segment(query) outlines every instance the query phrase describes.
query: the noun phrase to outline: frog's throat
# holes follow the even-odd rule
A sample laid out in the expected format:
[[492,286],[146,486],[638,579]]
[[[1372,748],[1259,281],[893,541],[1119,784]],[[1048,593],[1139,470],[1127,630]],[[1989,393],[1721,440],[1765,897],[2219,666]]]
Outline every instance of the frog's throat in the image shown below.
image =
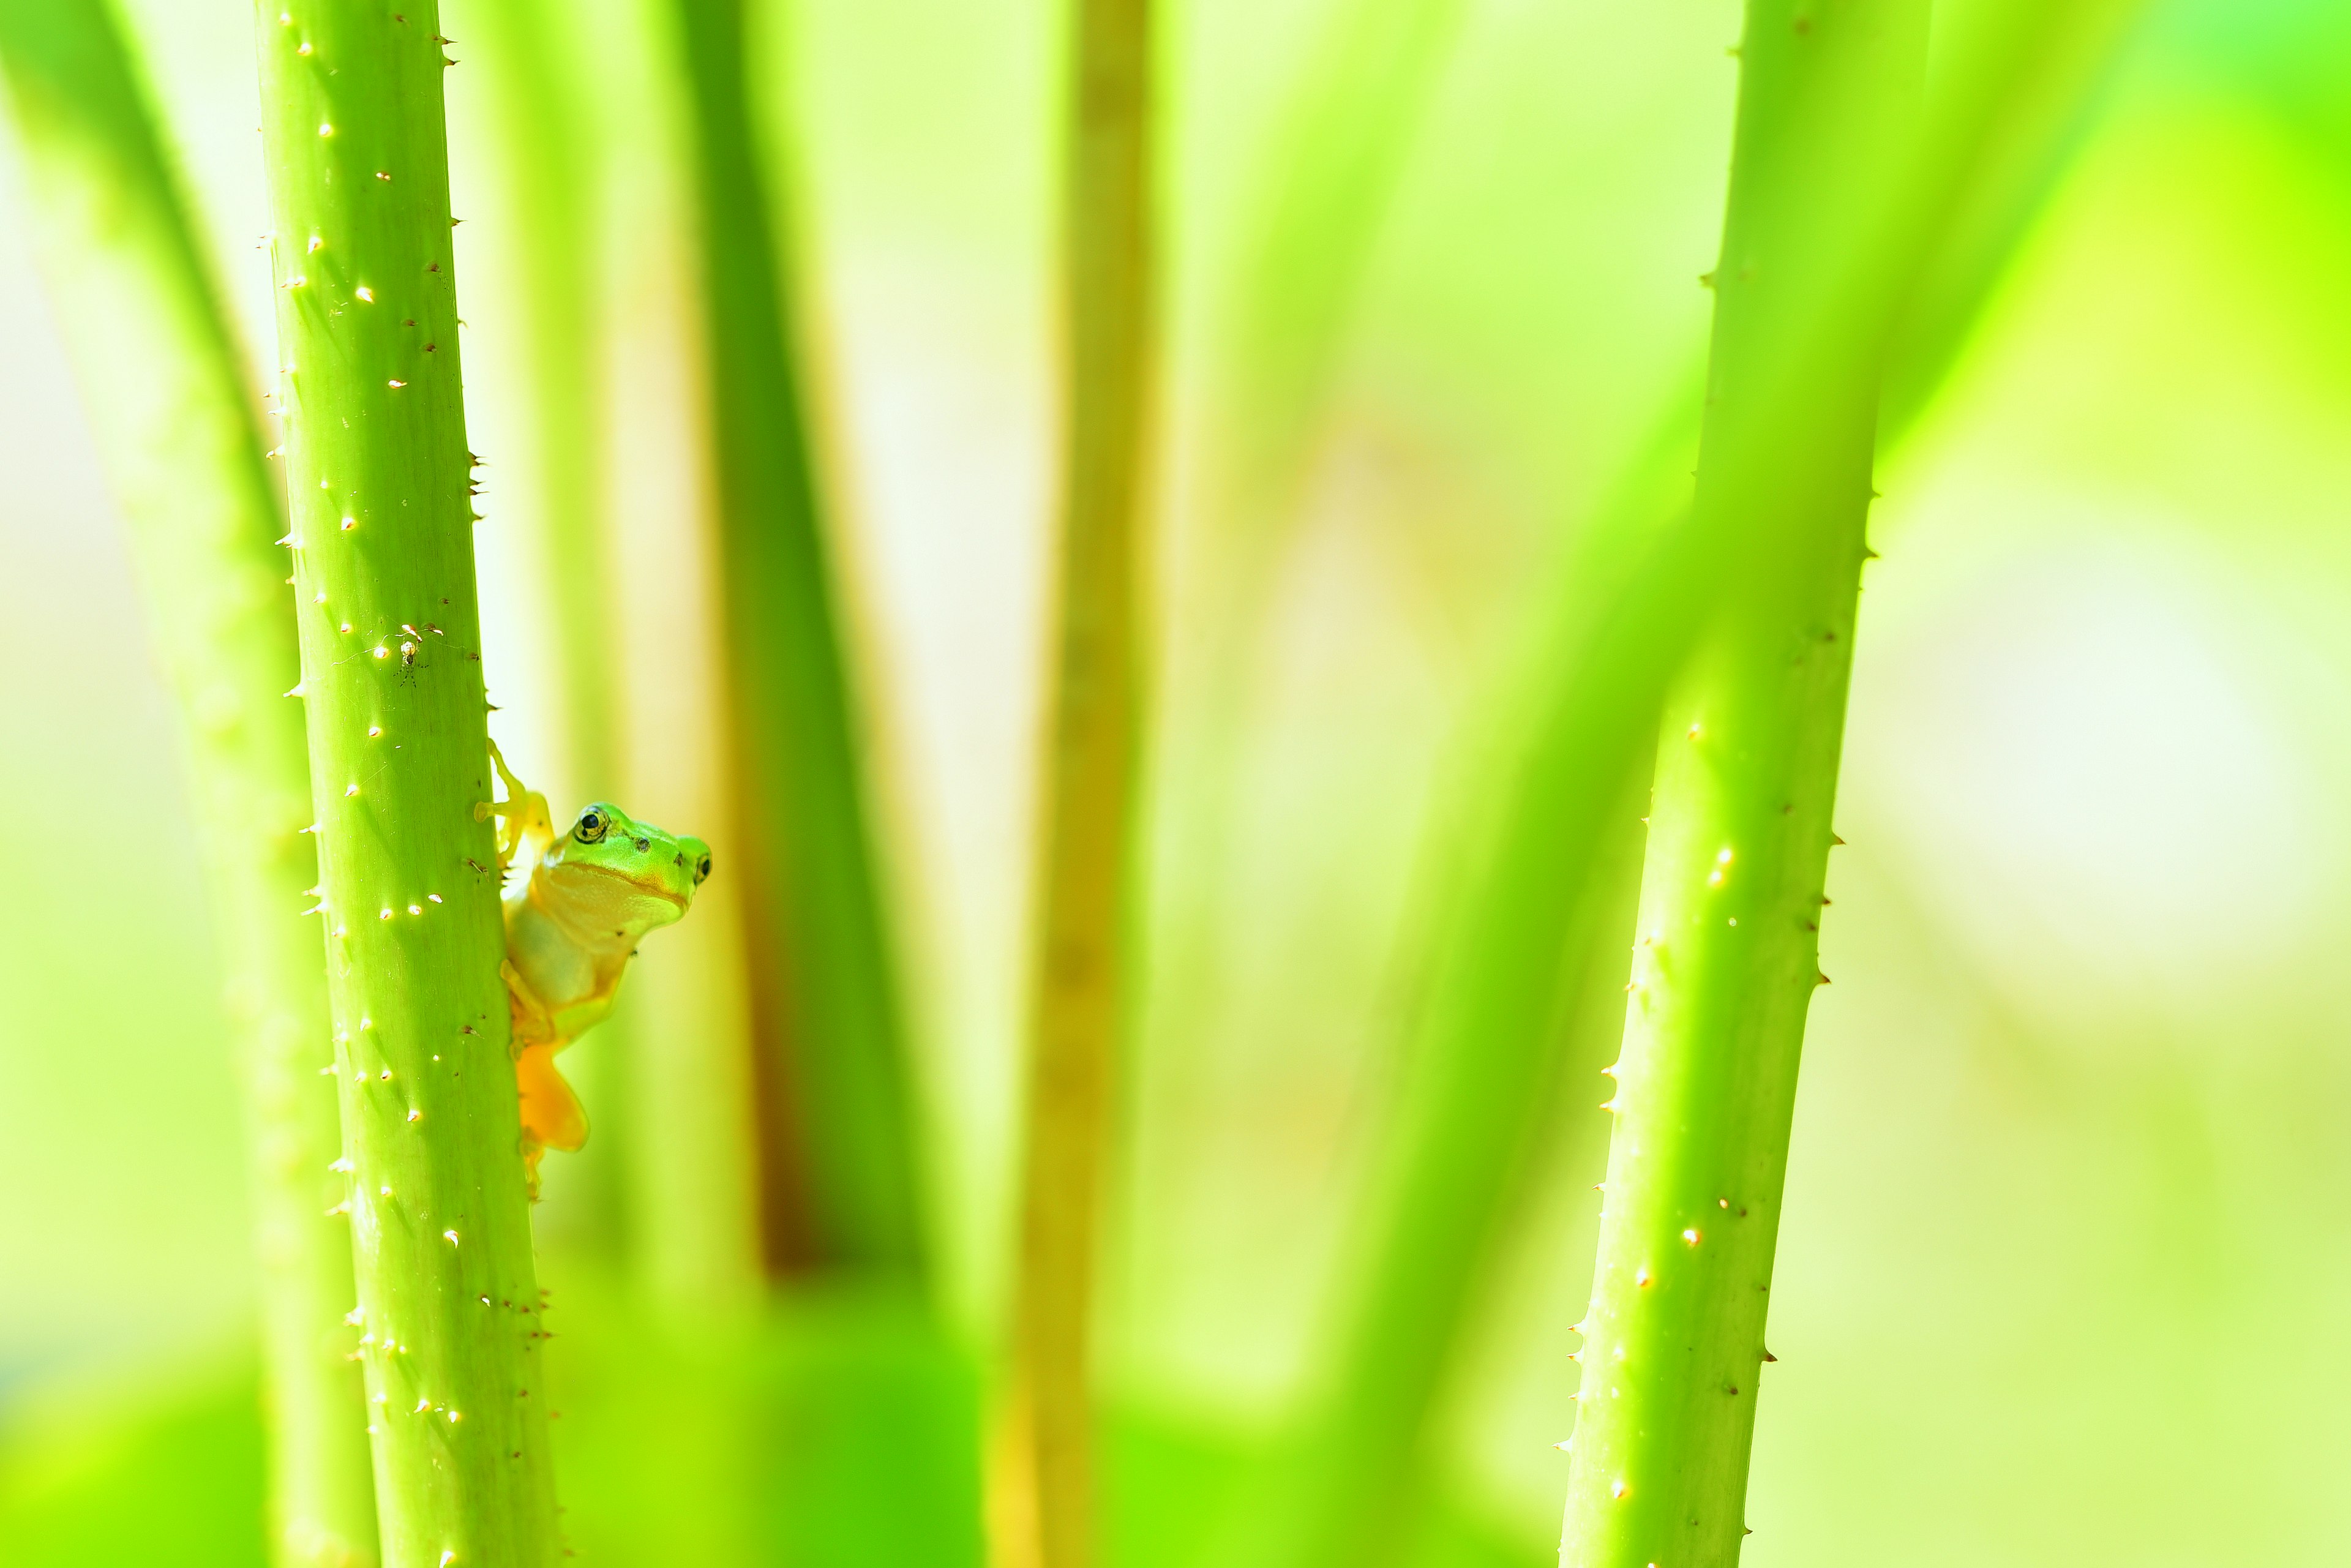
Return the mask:
[[526,898],[535,912],[582,949],[601,954],[626,952],[647,930],[682,919],[690,901],[662,887],[649,886],[619,872],[600,866],[572,865],[566,868],[568,875],[591,875],[615,883],[635,900],[661,902],[675,910],[664,920],[625,919],[620,924],[633,930],[616,935],[612,919],[587,908],[580,894],[554,894],[544,877],[535,874],[529,882]]

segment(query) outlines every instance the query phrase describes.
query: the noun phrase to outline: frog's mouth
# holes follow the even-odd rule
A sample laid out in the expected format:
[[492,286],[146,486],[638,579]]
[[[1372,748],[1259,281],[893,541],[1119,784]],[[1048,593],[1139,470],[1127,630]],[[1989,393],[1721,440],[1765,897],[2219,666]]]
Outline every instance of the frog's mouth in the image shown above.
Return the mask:
[[600,865],[570,865],[564,868],[567,873],[579,875],[590,875],[620,884],[639,896],[660,899],[674,904],[682,911],[688,906],[689,897],[675,892],[655,880],[642,880],[616,868]]
[[600,866],[565,866],[563,874],[544,883],[534,878],[532,900],[585,940],[603,940],[608,930],[619,936],[682,919],[690,899],[658,883],[647,883],[617,869]]

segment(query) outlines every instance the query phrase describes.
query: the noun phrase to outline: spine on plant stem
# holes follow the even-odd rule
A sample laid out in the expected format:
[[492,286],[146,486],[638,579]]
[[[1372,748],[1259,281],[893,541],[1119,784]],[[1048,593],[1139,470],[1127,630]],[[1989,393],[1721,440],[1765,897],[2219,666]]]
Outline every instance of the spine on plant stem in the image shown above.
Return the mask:
[[538,1347],[541,1333],[511,1058],[496,857],[453,269],[440,36],[433,0],[395,10],[355,0],[266,0],[257,16],[265,152],[271,196],[287,483],[309,754],[357,1287],[383,1562],[391,1568],[552,1565],[560,1556]]
[[766,1245],[771,1270],[837,1267],[921,1286],[928,1275],[923,1195],[903,1013],[867,816],[848,666],[841,643],[785,291],[786,256],[777,241],[756,148],[745,78],[743,0],[676,0],[695,138],[711,415],[714,425],[737,782],[737,830],[761,1103]]
[[1123,1011],[1123,929],[1129,906],[1138,693],[1137,564],[1152,358],[1151,16],[1147,0],[1081,0],[1076,10],[1062,256],[1067,359],[1056,655],[1046,758],[1040,918],[1033,960],[1011,1361],[990,1493],[991,1530],[998,1568],[1083,1568],[1096,1558],[1091,1331],[1107,1146]]
[[1823,320],[1844,256],[1869,244],[1893,193],[1925,65],[1925,0],[1750,0],[1743,36],[1740,95],[1695,508],[1732,517],[1770,544],[1760,569],[1732,588],[1664,708],[1624,1051],[1617,1066],[1612,1147],[1562,1551],[1574,1568],[1723,1567],[1738,1560],[1764,1324],[1804,1020],[1818,974],[1818,937],[1875,444],[1882,332],[1815,375],[1792,384],[1778,374],[1804,321]]
[[243,1056],[257,1242],[265,1394],[270,1417],[269,1506],[273,1560],[286,1568],[373,1563],[376,1533],[359,1369],[350,1362],[352,1274],[348,1227],[330,1212],[345,1185],[331,1169],[340,1145],[325,981],[316,931],[301,918],[317,861],[307,837],[308,779],[300,711],[282,695],[298,678],[298,656],[277,539],[284,512],[235,345],[129,51],[103,0],[0,0],[0,47],[54,293],[114,486],[123,507],[159,656],[185,719],[190,774],[232,1019]]

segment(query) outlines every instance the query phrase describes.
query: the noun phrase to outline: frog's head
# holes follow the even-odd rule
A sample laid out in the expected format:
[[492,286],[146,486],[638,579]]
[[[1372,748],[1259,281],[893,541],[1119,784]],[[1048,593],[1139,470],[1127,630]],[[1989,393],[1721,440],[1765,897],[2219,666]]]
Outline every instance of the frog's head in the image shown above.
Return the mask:
[[711,868],[710,848],[698,838],[674,835],[629,817],[607,802],[589,805],[546,854],[533,880],[532,897],[583,941],[597,946],[632,946],[648,931],[681,919]]

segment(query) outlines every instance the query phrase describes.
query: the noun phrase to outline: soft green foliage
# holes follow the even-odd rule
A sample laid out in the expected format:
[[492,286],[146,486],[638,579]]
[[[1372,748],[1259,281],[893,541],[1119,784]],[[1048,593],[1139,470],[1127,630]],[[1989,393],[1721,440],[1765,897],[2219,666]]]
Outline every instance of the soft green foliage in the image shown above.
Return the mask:
[[132,66],[105,0],[9,0],[0,6],[0,62],[43,213],[53,292],[78,353],[85,390],[133,537],[157,648],[181,703],[232,1016],[249,1086],[248,1119],[268,1396],[273,1417],[271,1510],[277,1553],[285,1564],[371,1561],[375,1531],[358,1375],[347,1358],[355,1333],[340,1324],[353,1289],[347,1228],[329,1211],[342,1186],[327,1169],[340,1147],[333,1092],[321,1076],[334,1061],[316,931],[298,916],[317,861],[303,833],[308,779],[300,712],[282,696],[299,669],[276,542],[284,514],[231,336]]
[[200,1380],[149,1380],[136,1403],[102,1394],[85,1397],[77,1410],[34,1410],[0,1445],[0,1542],[11,1568],[77,1568],[167,1562],[188,1568],[256,1568],[266,1561],[372,1562],[371,1542],[357,1542],[355,1552],[296,1559],[275,1554],[261,1528],[265,1436],[251,1377],[214,1370]]
[[[556,1455],[566,1482],[565,1539],[583,1561],[700,1568],[808,1563],[872,1568],[912,1563],[974,1568],[984,1560],[978,1527],[978,1367],[898,1291],[818,1292],[714,1333],[705,1324],[690,1333],[625,1305],[609,1280],[569,1281],[588,1303],[564,1317],[565,1364],[554,1385]],[[256,1513],[262,1438],[251,1376],[232,1366],[187,1386],[168,1383],[131,1406],[100,1397],[89,1413],[37,1410],[0,1442],[0,1548],[11,1568],[78,1568],[139,1563],[252,1568],[262,1553]]]
[[258,19],[290,508],[326,939],[366,1375],[384,1561],[397,1568],[460,1562],[550,1563],[559,1555],[538,1351],[540,1320],[512,1072],[471,528],[437,31],[429,4],[398,16],[346,0],[315,0]]
[[1881,359],[1865,345],[1826,360],[1817,379],[1791,384],[1781,367],[1798,334],[1830,318],[1823,284],[1849,276],[1898,172],[1925,68],[1928,8],[1907,0],[1824,7],[1757,0],[1748,9],[1729,210],[1713,287],[1719,301],[1694,512],[1729,517],[1769,545],[1726,601],[1664,708],[1629,1009],[1601,1239],[1562,1556],[1581,1568],[1617,1568],[1668,1559],[1712,1567],[1738,1562],[1765,1317],[1806,1010],[1817,980],[1818,936],[1869,497]]
[[747,100],[743,0],[676,0],[693,128],[711,424],[720,528],[739,816],[728,860],[747,883],[747,936],[762,1090],[767,1243],[773,1268],[841,1267],[924,1281],[927,1249],[902,1011],[869,831],[861,754],[809,446],[796,328],[788,312],[789,277]]

